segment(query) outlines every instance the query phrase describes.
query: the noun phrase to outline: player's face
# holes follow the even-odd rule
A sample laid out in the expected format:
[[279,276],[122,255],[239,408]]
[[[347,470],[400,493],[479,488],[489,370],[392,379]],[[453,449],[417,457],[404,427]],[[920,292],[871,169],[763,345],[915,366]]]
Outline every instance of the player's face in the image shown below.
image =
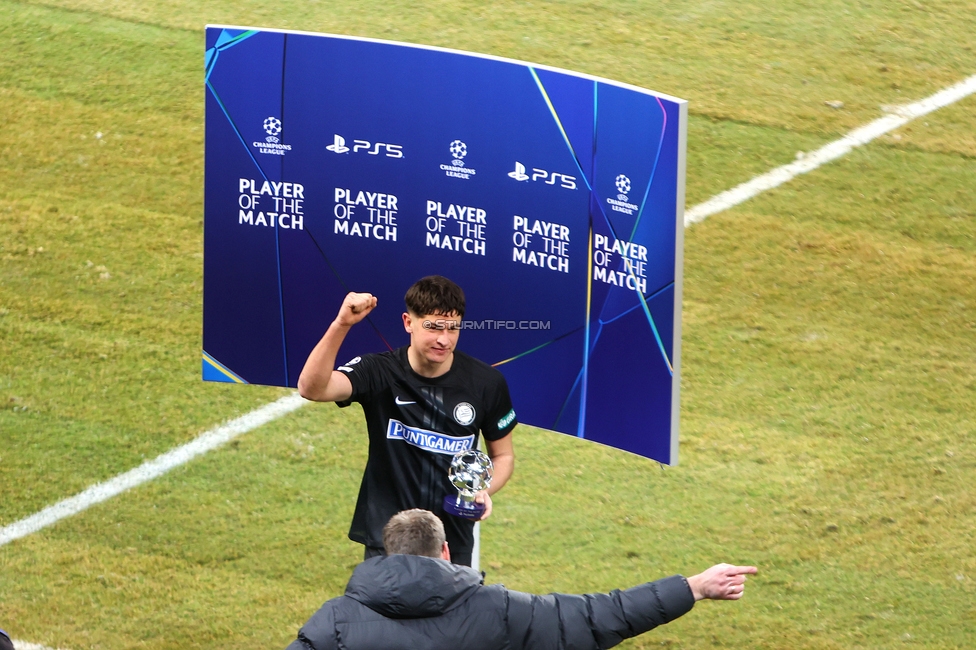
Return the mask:
[[447,315],[441,314],[430,314],[419,316],[405,312],[403,316],[405,329],[411,335],[411,347],[428,363],[436,366],[449,359],[453,353],[458,340],[461,324],[460,317],[455,313]]

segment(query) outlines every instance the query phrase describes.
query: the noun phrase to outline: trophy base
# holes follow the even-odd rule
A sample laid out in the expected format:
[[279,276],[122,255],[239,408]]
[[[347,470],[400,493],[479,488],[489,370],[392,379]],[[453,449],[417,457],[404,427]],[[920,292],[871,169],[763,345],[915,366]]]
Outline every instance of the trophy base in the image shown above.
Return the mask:
[[480,520],[485,510],[484,504],[480,504],[473,502],[466,502],[460,499],[456,496],[446,495],[443,501],[443,507],[446,513],[458,517],[475,521]]

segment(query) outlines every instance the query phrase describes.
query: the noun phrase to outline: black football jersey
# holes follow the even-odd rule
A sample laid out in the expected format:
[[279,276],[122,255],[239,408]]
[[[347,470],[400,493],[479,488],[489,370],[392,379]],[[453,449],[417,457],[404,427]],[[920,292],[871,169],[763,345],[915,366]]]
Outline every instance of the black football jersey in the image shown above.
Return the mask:
[[442,503],[445,495],[456,495],[457,491],[448,478],[449,465],[456,452],[477,447],[479,433],[489,440],[498,440],[509,434],[517,423],[506,381],[498,370],[455,349],[451,370],[437,378],[426,378],[413,371],[409,364],[406,346],[393,351],[357,357],[336,369],[347,374],[353,389],[350,399],[339,406],[359,401],[364,411],[369,439],[369,454],[349,535],[352,540],[371,546],[382,547],[382,528],[395,513],[412,508],[422,508],[437,514],[444,523],[450,548],[471,550],[473,543],[473,523],[444,513]]

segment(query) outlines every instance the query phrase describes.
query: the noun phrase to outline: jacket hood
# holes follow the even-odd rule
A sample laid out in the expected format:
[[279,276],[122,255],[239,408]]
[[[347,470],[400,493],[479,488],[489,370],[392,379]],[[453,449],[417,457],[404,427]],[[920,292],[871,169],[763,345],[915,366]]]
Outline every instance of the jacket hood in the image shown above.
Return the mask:
[[392,555],[368,559],[357,566],[344,594],[388,618],[422,618],[440,615],[465,599],[483,582],[480,573],[468,567],[462,567],[440,559],[408,555]]

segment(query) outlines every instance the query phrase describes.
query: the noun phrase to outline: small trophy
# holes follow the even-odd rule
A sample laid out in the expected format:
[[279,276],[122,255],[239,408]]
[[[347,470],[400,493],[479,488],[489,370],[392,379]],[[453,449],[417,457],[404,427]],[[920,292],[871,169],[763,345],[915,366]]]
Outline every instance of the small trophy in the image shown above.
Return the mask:
[[443,502],[445,512],[458,517],[471,520],[479,520],[484,513],[485,505],[474,502],[476,493],[489,487],[492,479],[493,471],[493,465],[491,460],[487,455],[480,451],[473,449],[459,452],[453,458],[448,473],[449,479],[459,492],[457,496],[446,495]]

